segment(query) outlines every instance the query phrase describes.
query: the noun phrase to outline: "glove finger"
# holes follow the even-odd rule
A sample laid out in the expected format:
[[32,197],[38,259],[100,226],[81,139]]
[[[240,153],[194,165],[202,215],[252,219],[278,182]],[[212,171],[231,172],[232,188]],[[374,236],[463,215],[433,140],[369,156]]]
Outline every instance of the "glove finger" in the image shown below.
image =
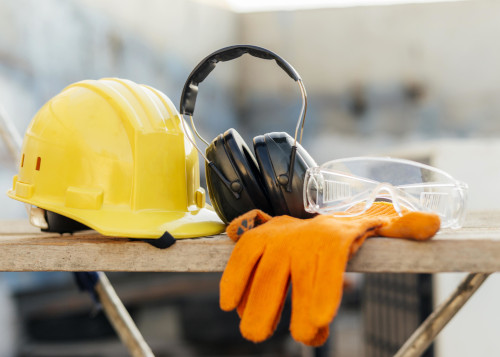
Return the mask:
[[419,240],[425,240],[430,238],[436,234],[440,227],[440,221],[439,216],[433,213],[423,212],[409,212],[398,218],[392,219],[386,224],[379,228],[378,227],[377,233],[385,237],[402,238],[407,238]]
[[220,281],[220,306],[222,310],[229,311],[235,309],[240,302],[252,272],[262,255],[265,246],[265,242],[252,234],[253,230],[247,232],[238,242],[235,246]]
[[240,320],[243,315],[244,310],[248,301],[249,294],[255,275],[255,269],[257,268],[258,264],[253,269],[242,297],[237,307],[237,312],[240,318]]
[[292,285],[292,309],[290,327],[291,334],[295,340],[303,342],[313,340],[318,330],[318,326],[311,321],[310,311],[314,280],[317,267],[316,258],[317,260],[317,254],[311,251],[306,251],[296,257],[300,258],[292,261],[291,269]]
[[288,279],[287,282],[284,292],[279,308],[277,311],[275,316],[273,325],[272,330],[275,331],[280,320],[280,319],[285,303],[290,284],[290,279]]
[[336,314],[341,301],[343,289],[343,276],[349,259],[367,238],[376,234],[376,228],[381,225],[380,219],[369,219],[342,226],[342,231],[336,239],[330,242],[321,252],[318,258],[317,266],[318,266],[314,282],[311,309],[312,322],[317,326],[324,326],[328,325]]
[[298,341],[303,343],[306,345],[316,347],[323,345],[327,340],[329,335],[329,327],[327,324],[327,326],[319,328],[316,333],[314,337],[310,340],[302,341]]
[[[250,289],[251,284],[252,286],[253,277],[253,273],[252,276],[241,300],[240,303],[237,308],[237,312],[240,318],[242,317],[247,303]],[[275,330],[280,320],[280,317],[282,313],[285,303],[287,295],[286,293],[282,296],[282,300],[280,306],[275,315],[272,330],[273,331]],[[289,290],[290,280],[289,278],[286,286],[285,291],[286,292]]]
[[265,251],[255,271],[254,277],[251,284],[247,286],[248,293],[248,297],[244,302],[243,312],[240,325],[240,330],[243,336],[248,339],[255,342],[260,342],[270,337],[274,331],[280,316],[283,305],[287,292],[289,277],[289,262],[286,256],[278,260],[279,254],[283,253],[283,249],[277,249],[273,251]]
[[318,258],[316,275],[312,291],[312,295],[310,303],[310,313],[312,323],[316,326],[325,326],[329,324],[336,314],[341,301],[343,290],[343,281],[345,269],[349,252],[349,247],[344,247],[343,249],[334,251],[329,254],[321,254]]

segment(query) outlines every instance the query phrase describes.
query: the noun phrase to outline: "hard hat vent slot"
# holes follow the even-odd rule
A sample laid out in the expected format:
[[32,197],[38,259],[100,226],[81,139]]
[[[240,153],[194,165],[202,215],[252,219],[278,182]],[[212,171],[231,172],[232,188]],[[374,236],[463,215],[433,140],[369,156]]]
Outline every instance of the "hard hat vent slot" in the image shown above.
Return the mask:
[[37,171],[41,170],[40,169],[41,161],[41,157],[37,157],[36,168]]
[[23,167],[24,163],[25,154],[23,153],[21,160],[21,165],[19,166]]

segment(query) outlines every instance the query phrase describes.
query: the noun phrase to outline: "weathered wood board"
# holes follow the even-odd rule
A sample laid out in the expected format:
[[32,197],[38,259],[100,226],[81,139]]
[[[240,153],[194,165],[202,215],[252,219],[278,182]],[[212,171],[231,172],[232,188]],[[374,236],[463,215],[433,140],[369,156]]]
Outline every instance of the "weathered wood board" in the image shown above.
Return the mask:
[[[83,232],[72,235],[62,235],[50,233],[43,233],[29,225],[28,221],[2,221],[0,225],[0,271],[108,271],[191,272],[217,272],[223,270],[235,244],[225,235],[193,239],[180,240],[173,246],[164,250],[157,249],[144,242],[129,239],[104,237],[92,231]],[[349,262],[347,270],[353,272],[418,272],[425,273],[448,272],[493,272],[500,271],[500,212],[475,212],[469,214],[464,228],[457,230],[442,230],[432,240],[425,242],[383,238],[369,238],[353,259]]]

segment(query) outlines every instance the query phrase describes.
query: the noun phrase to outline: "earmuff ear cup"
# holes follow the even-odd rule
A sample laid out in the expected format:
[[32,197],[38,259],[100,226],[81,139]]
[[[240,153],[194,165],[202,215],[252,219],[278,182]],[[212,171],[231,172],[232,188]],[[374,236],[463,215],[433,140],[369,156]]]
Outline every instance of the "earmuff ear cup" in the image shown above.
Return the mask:
[[259,166],[264,187],[269,197],[274,215],[288,215],[299,218],[308,218],[314,216],[305,211],[303,200],[303,187],[306,170],[310,167],[317,166],[315,161],[298,142],[292,178],[291,192],[287,192],[288,174],[294,140],[291,136],[284,132],[273,132],[255,137],[253,141],[256,159]]
[[[233,129],[229,129],[212,141],[206,151],[206,155],[208,159],[225,177],[230,183],[231,189],[224,183],[210,165],[206,165],[207,184],[210,198],[214,208],[222,220],[226,223],[254,208],[258,208],[269,214],[273,214],[270,203],[267,197],[267,192],[262,182],[261,174],[254,156],[237,131]],[[234,197],[236,192],[239,198]]]

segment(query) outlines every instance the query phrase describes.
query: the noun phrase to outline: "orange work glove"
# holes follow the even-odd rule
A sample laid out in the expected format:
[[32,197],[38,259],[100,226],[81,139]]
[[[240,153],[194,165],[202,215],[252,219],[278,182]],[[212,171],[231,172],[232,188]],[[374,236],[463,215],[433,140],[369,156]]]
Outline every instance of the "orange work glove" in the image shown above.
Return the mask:
[[423,240],[431,238],[439,229],[440,223],[438,215],[421,212],[405,212],[402,217],[398,215],[391,204],[378,202],[363,214],[353,217],[335,217],[331,215],[319,215],[310,219],[299,219],[287,216],[271,217],[259,210],[253,210],[233,220],[227,228],[228,237],[237,242],[221,279],[220,286],[220,307],[227,312],[236,308],[241,318],[240,329],[243,336],[251,341],[259,342],[271,337],[279,320],[290,282],[292,286],[292,311],[290,329],[294,339],[308,345],[318,346],[325,342],[329,332],[328,327],[339,307],[342,295],[343,276],[348,259],[353,256],[367,237],[378,236]]

